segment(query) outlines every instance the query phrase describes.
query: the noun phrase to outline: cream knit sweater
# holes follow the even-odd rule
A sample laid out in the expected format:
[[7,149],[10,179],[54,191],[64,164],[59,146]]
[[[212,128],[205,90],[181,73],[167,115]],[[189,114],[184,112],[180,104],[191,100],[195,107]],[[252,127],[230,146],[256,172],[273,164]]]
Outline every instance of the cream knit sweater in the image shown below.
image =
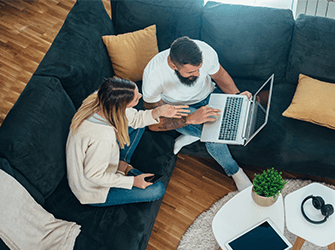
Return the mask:
[[[110,187],[114,187],[131,189],[134,181],[134,177],[126,176],[116,173],[118,167],[120,154],[115,132],[115,128],[109,125],[105,125],[91,122],[86,120],[81,125],[73,134],[70,130],[66,146],[67,164],[67,169],[69,185],[73,193],[82,204],[105,203]],[[142,111],[138,111],[132,108],[126,109],[126,115],[130,126],[135,129],[154,124],[160,122],[152,118],[152,110]]]

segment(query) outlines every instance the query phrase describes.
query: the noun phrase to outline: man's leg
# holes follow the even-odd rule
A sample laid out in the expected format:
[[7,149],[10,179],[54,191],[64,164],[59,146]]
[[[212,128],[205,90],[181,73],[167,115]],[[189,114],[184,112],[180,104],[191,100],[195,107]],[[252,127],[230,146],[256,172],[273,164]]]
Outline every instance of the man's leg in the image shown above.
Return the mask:
[[[239,171],[239,167],[235,160],[232,157],[229,150],[227,145],[226,144],[214,143],[206,142],[205,145],[208,152],[223,168],[228,176],[231,176],[235,174]],[[184,135],[189,135],[195,137],[200,138],[202,130],[203,125],[189,125],[182,128],[176,129],[178,132]]]
[[236,185],[238,190],[241,191],[246,188],[252,185],[251,181],[249,179],[242,169],[238,166],[237,162],[232,157],[228,147],[226,144],[214,143],[210,143],[206,142],[206,147],[208,152],[224,169],[227,175],[232,177]]
[[[239,171],[239,167],[235,160],[232,157],[229,150],[227,145],[226,144],[214,143],[206,142],[205,144],[208,152],[223,168],[228,176],[231,176],[235,174]],[[178,132],[184,135],[189,135],[200,139],[203,125],[201,124],[199,125],[189,125],[182,128],[176,129]]]
[[[251,181],[249,179],[243,171],[238,165],[231,155],[228,147],[226,144],[216,143],[210,143],[206,142],[205,144],[208,152],[213,158],[215,160],[220,164],[228,176],[232,177],[239,191],[240,191],[252,185]],[[199,125],[189,125],[182,128],[176,129],[177,131],[183,135],[189,135],[196,138],[200,138],[202,130],[203,125],[201,124]],[[191,113],[195,111],[198,107],[190,106]]]

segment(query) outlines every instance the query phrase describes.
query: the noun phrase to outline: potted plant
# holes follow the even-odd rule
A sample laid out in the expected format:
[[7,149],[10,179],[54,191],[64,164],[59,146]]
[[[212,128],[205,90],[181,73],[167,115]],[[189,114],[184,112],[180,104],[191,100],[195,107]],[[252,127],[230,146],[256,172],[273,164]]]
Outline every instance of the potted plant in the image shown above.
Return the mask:
[[252,198],[258,205],[263,206],[269,206],[275,203],[280,194],[284,187],[287,182],[288,181],[284,181],[282,177],[282,173],[277,171],[273,168],[265,170],[260,174],[255,174],[255,178],[253,180]]

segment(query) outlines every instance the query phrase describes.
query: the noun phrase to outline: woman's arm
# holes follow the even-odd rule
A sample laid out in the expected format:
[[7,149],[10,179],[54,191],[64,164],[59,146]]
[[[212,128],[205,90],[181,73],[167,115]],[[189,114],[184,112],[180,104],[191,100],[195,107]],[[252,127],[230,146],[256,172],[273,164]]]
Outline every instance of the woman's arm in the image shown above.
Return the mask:
[[95,140],[92,138],[89,145],[86,150],[82,168],[83,167],[85,178],[98,185],[104,187],[114,187],[130,189],[133,187],[134,178],[129,176],[126,177],[120,174],[115,174],[118,167],[119,160],[118,158],[119,156],[117,148],[118,146],[115,137],[114,141],[108,139],[104,140],[98,139]]

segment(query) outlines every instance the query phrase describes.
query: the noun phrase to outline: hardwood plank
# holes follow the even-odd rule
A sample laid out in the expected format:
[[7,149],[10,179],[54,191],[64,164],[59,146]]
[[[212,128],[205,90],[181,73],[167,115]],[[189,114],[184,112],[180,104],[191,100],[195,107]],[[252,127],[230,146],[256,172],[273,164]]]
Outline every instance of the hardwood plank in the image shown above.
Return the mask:
[[[163,204],[156,220],[155,229],[151,236],[147,250],[148,249],[161,249],[161,248],[157,248],[156,241],[162,240],[161,237],[162,234],[173,234],[180,240],[182,236],[195,219],[203,212],[208,210],[211,205],[228,193],[233,190],[236,190],[235,186],[231,186],[228,183],[228,188],[224,185],[228,182],[224,179],[228,177],[204,164],[205,160],[199,161],[191,156],[183,155],[178,155],[177,163],[170,182],[163,200]],[[175,249],[178,245],[179,241],[170,248],[162,248],[163,249]],[[164,204],[168,204],[168,209],[169,213],[167,213]],[[215,178],[209,178],[215,176]]]

